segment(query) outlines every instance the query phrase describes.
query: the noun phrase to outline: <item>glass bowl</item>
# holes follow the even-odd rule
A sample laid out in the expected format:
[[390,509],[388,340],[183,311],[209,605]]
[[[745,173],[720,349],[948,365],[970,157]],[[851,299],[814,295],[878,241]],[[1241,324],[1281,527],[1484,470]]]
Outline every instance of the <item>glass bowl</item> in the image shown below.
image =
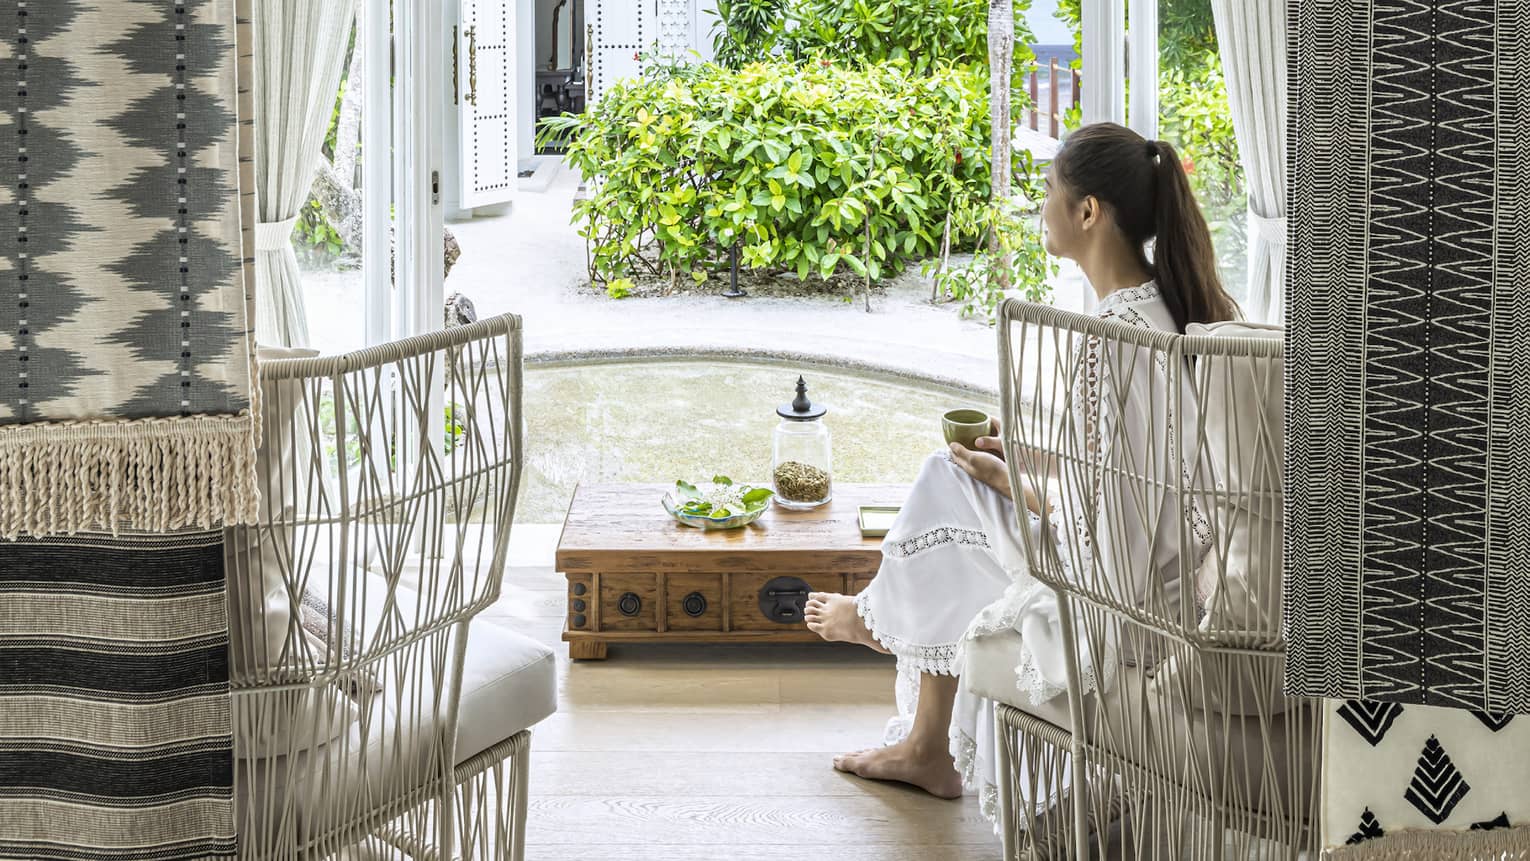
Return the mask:
[[676,497],[675,492],[666,492],[662,500],[665,510],[678,522],[685,525],[706,530],[715,530],[739,528],[759,520],[770,507],[772,503],[768,501],[754,510],[731,514],[725,517],[715,517],[682,513],[680,506],[684,503]]

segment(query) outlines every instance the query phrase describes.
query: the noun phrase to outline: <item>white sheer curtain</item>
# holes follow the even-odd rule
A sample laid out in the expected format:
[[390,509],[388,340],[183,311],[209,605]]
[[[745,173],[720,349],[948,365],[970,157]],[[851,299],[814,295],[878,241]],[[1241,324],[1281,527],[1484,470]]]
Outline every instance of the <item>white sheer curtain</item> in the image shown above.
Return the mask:
[[1245,174],[1249,201],[1250,258],[1247,310],[1251,318],[1279,323],[1284,319],[1283,290],[1286,245],[1287,23],[1286,0],[1211,0],[1235,130]]
[[354,20],[354,4],[349,0],[256,0],[254,19],[255,40],[254,51],[257,207],[256,257],[257,341],[263,345],[301,347],[309,343],[298,264],[290,240],[296,218],[307,199],[335,100]]

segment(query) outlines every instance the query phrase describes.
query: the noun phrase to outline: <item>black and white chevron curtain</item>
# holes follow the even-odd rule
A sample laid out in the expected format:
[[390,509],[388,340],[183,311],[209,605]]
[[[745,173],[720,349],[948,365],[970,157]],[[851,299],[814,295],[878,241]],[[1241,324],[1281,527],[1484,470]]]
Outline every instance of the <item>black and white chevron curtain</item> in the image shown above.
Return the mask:
[[1530,847],[1530,285],[1530,2],[1522,0],[1291,0],[1290,223],[1288,270],[1286,623],[1290,648],[1286,682],[1289,693],[1331,699],[1325,750],[1325,836],[1357,857],[1502,857],[1507,848]]

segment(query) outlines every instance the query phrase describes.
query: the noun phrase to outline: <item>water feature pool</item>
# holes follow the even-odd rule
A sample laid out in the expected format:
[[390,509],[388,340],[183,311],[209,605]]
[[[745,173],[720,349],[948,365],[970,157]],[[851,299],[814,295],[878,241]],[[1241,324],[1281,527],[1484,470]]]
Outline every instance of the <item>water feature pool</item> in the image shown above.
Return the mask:
[[813,400],[829,406],[825,421],[833,432],[835,479],[844,482],[911,482],[926,455],[941,448],[940,414],[956,406],[973,406],[993,413],[998,405],[990,398],[950,388],[852,370],[740,361],[633,361],[617,363],[585,363],[550,366],[529,365],[525,371],[526,461],[516,520],[524,524],[561,524],[576,484],[583,482],[645,482],[702,481],[722,473],[742,482],[769,485],[771,434],[777,422],[775,406],[791,400],[798,373],[806,377]]

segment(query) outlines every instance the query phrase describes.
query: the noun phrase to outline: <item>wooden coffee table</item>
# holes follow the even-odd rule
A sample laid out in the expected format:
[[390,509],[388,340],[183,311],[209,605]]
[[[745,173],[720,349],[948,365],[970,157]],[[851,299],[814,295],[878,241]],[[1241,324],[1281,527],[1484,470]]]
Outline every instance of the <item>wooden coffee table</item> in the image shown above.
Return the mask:
[[571,659],[604,660],[610,642],[800,643],[821,641],[802,623],[807,591],[857,593],[873,580],[881,563],[881,539],[861,537],[857,512],[862,504],[902,504],[909,486],[834,484],[834,500],[816,510],[794,511],[775,506],[753,525],[735,530],[705,531],[675,523],[659,503],[668,485],[582,485],[576,489],[556,553],[556,565],[568,583],[568,616],[563,638],[569,645]]

